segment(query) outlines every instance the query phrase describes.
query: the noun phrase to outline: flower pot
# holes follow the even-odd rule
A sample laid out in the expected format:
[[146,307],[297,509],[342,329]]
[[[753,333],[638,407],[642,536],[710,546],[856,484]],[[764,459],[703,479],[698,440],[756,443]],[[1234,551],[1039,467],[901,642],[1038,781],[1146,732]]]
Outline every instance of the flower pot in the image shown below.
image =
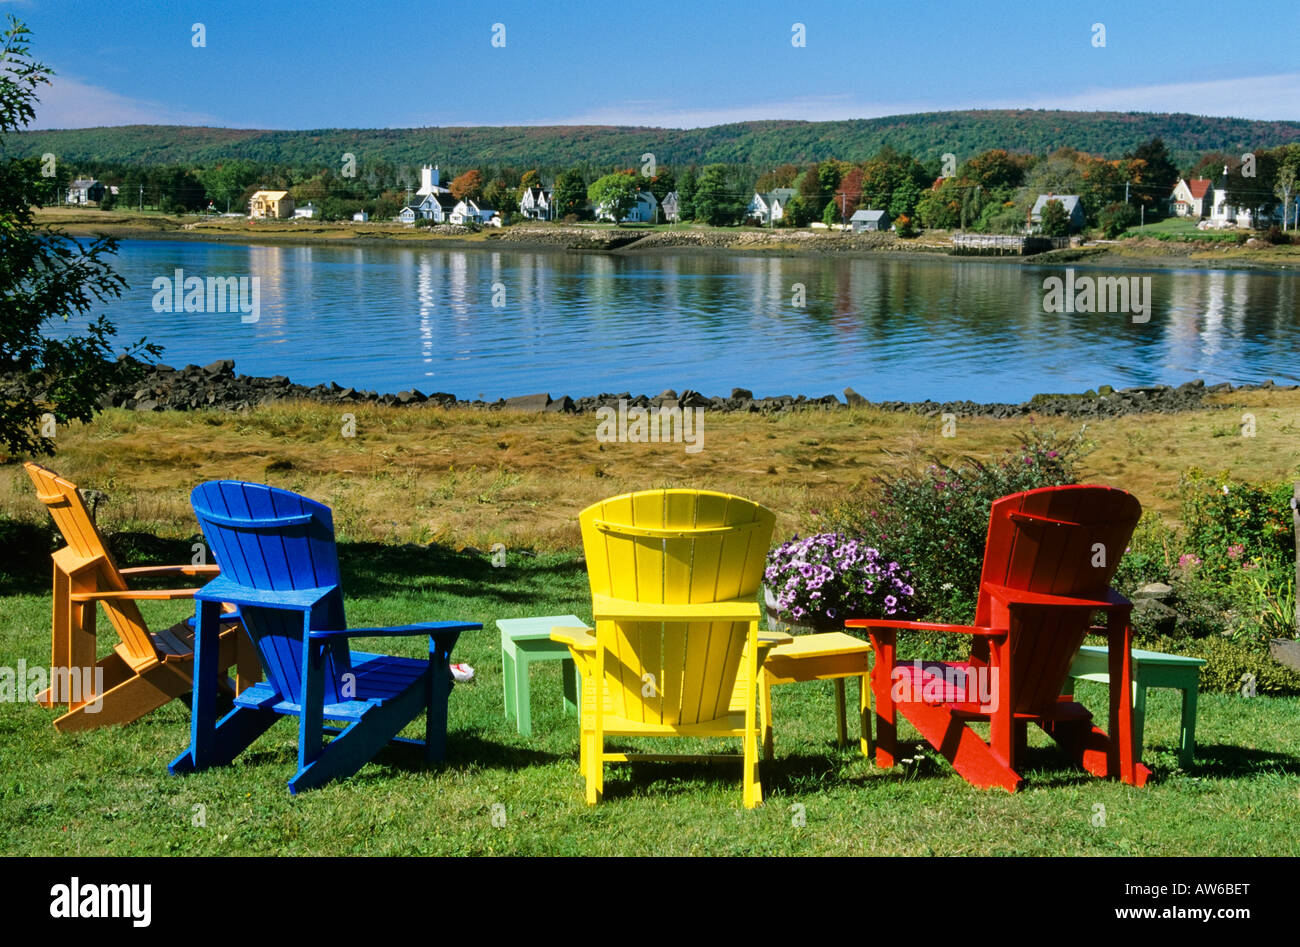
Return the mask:
[[843,619],[832,620],[821,616],[808,615],[797,621],[781,613],[776,603],[775,597],[770,588],[764,585],[763,590],[767,624],[769,630],[795,635],[810,634],[832,631],[844,631]]

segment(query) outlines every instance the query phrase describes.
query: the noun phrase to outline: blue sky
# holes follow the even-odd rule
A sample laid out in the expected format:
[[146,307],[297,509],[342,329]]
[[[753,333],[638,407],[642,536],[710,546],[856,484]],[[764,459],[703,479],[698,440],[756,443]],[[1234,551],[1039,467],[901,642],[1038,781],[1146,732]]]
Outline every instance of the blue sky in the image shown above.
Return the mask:
[[[401,127],[438,125],[623,124],[693,127],[753,119],[841,119],[960,108],[1047,108],[1176,111],[1266,119],[1300,119],[1300,1],[1275,0],[1163,3],[1061,0],[958,2],[749,2],[732,5],[670,0],[607,3],[397,0],[180,2],[0,0],[0,14],[12,12],[33,28],[35,53],[60,74],[43,94],[35,128],[150,122],[260,128]],[[805,25],[806,47],[792,46],[793,24]],[[194,23],[205,25],[206,47],[192,46]],[[1105,48],[1093,46],[1094,22],[1105,25]],[[505,47],[491,45],[495,23],[505,25]]]

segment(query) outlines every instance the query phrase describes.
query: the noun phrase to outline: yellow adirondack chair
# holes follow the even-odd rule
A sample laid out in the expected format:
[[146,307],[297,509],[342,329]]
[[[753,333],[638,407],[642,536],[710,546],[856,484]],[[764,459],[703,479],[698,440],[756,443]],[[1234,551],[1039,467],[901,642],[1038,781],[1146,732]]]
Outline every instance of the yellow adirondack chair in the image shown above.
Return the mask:
[[[654,490],[623,495],[593,505],[579,515],[593,602],[594,630],[554,628],[551,637],[568,645],[583,678],[580,757],[588,804],[595,805],[603,795],[604,763],[635,760],[738,759],[743,761],[743,800],[748,809],[762,802],[759,762],[760,729],[754,688],[766,649],[789,636],[760,641],[757,630],[760,612],[756,597],[776,518],[770,511],[745,499],[724,494],[690,490]],[[681,755],[605,752],[607,737],[741,738],[742,754]],[[743,657],[746,664],[736,710],[731,708]]]
[[[129,722],[192,690],[193,632],[184,621],[160,633],[150,633],[135,601],[192,598],[195,589],[129,590],[126,578],[175,575],[212,577],[219,573],[218,566],[154,566],[119,569],[92,520],[76,485],[39,465],[28,461],[24,466],[68,545],[54,553],[51,686],[38,696],[38,702],[49,708],[65,702],[69,711],[54,722],[59,731],[76,731]],[[232,618],[221,630],[219,666],[222,671],[237,668],[236,693],[260,679],[260,665],[255,651],[237,618]],[[120,640],[113,652],[96,662],[96,603],[100,603]],[[84,669],[102,670],[102,690],[67,685],[74,674],[79,682]]]

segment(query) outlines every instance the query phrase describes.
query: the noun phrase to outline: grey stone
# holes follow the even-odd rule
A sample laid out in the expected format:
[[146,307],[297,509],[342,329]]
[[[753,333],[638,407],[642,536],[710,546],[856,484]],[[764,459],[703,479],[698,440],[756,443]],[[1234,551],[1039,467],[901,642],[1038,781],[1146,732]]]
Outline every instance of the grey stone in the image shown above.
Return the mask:
[[753,400],[754,396],[752,391],[744,388],[733,388],[731,391],[730,398],[738,400]]
[[1151,599],[1163,602],[1170,598],[1173,593],[1173,589],[1170,585],[1159,582],[1153,582],[1145,585],[1136,590],[1130,597],[1134,602],[1146,599]]
[[235,362],[230,359],[224,359],[215,361],[204,367],[203,371],[211,375],[233,374]]
[[853,389],[850,387],[846,387],[843,393],[847,404],[852,407],[863,406],[867,404],[867,400]]
[[551,400],[548,392],[531,395],[513,397],[505,400],[504,409],[540,413],[546,410]]

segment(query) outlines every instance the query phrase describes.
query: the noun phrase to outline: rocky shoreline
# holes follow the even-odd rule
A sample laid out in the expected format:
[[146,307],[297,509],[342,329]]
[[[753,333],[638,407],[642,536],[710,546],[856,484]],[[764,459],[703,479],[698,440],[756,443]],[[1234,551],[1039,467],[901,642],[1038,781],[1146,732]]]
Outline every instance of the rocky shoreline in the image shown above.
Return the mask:
[[[870,406],[881,410],[939,416],[1010,418],[1034,415],[1079,418],[1104,418],[1139,413],[1171,413],[1202,408],[1208,393],[1298,387],[1275,385],[1271,380],[1258,385],[1206,384],[1198,379],[1178,386],[1159,385],[1115,390],[1107,385],[1081,394],[1041,394],[1020,403],[870,401],[849,387],[841,395],[755,397],[752,391],[734,387],[728,396],[707,396],[695,390],[666,390],[654,396],[610,393],[575,398],[545,393],[486,401],[461,399],[447,392],[424,393],[415,389],[383,394],[333,384],[308,386],[293,383],[287,376],[259,377],[235,374],[235,361],[226,358],[205,366],[189,365],[179,369],[164,365],[142,366],[143,376],[136,383],[104,393],[99,402],[101,408],[114,407],[140,411],[215,409],[225,411],[243,411],[272,402],[300,400],[341,406],[371,404],[394,406],[429,405],[483,410],[583,414],[624,402],[629,406],[695,408],[721,412],[772,413],[811,409],[831,410]],[[38,375],[0,377],[0,396],[42,401],[48,383]]]

